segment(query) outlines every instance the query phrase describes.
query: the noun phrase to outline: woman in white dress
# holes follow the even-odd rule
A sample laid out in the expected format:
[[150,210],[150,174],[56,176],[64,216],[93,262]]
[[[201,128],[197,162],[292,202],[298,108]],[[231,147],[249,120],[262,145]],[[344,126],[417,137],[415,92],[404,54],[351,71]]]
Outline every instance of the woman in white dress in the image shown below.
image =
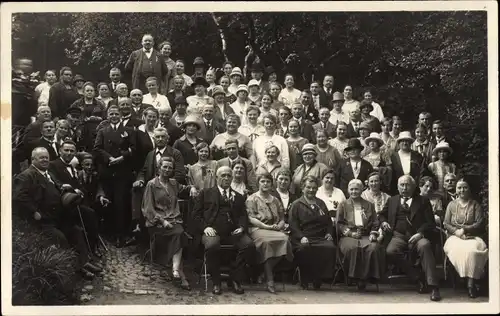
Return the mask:
[[275,145],[279,150],[280,154],[278,159],[283,167],[288,168],[290,167],[289,149],[287,141],[281,136],[275,134],[276,127],[277,123],[276,117],[268,113],[263,119],[263,123],[266,133],[256,139],[253,143],[253,153],[252,162],[254,166],[258,166],[267,160],[266,153],[266,149],[271,145]]
[[295,88],[294,87],[294,79],[293,75],[289,74],[288,73],[285,77],[285,82],[284,80],[285,87],[280,93],[278,97],[278,101],[282,102],[285,105],[291,108],[292,104],[297,103],[295,102],[300,102],[301,91]]
[[325,173],[325,174],[322,180],[322,186],[317,189],[316,197],[324,201],[328,209],[331,213],[331,217],[336,217],[336,214],[339,208],[346,200],[344,193],[340,189],[335,187],[335,172],[332,168]]
[[233,110],[236,115],[238,115],[242,123],[242,125],[246,124],[246,116],[245,118],[246,109],[250,106],[250,102],[248,100],[248,88],[246,85],[242,84],[237,87],[239,88],[235,92],[237,98],[230,106]]
[[479,295],[475,283],[482,277],[488,258],[488,249],[486,244],[480,236],[484,236],[485,232],[485,219],[488,217],[484,213],[478,201],[471,198],[470,188],[468,183],[463,179],[457,180],[456,189],[457,199],[450,202],[447,207],[444,222],[444,226],[449,236],[444,246],[445,253],[461,278],[467,278],[468,296],[475,299]]
[[238,132],[248,137],[253,142],[257,138],[265,134],[265,130],[263,126],[257,122],[260,115],[260,109],[256,106],[250,105],[246,110],[246,121],[247,123],[243,125],[238,128]]

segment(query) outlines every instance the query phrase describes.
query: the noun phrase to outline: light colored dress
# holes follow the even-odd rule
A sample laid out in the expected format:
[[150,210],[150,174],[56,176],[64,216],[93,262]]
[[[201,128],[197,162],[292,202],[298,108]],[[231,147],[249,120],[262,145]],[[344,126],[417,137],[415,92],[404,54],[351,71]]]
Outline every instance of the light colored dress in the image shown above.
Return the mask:
[[203,106],[207,104],[214,104],[214,102],[213,98],[212,98],[207,95],[200,97],[195,95],[191,95],[186,98],[186,102],[188,103],[188,106],[186,111],[188,115],[194,115],[200,118],[202,114]]
[[343,192],[339,189],[334,187],[332,192],[328,194],[322,185],[320,188],[319,186],[317,193],[316,192],[316,197],[324,201],[329,211],[336,211],[345,203],[346,199],[346,198]]
[[357,100],[351,99],[353,100],[344,100],[344,103],[342,107],[342,111],[348,114],[353,111],[357,108],[359,108],[360,104]]
[[294,88],[291,92],[286,88],[282,89],[282,90],[278,96],[278,101],[283,103],[286,106],[290,108],[293,104],[294,103],[299,101],[300,100],[301,92],[300,90]]
[[49,97],[49,93],[51,86],[48,82],[43,82],[36,86],[35,91],[36,92],[39,94],[38,102],[38,106],[48,106]]
[[256,138],[265,134],[265,129],[262,125],[258,124],[256,126],[252,126],[249,124],[245,124],[247,125],[243,125],[238,128],[238,132],[248,137],[253,142]]
[[246,113],[246,109],[250,106],[250,102],[248,101],[243,102],[245,103],[241,103],[239,102],[241,101],[237,100],[231,104],[230,105],[230,106],[233,110],[235,114],[239,116],[241,121],[241,125],[246,125],[247,123]]
[[266,148],[271,145],[275,145],[279,149],[280,153],[278,159],[284,168],[290,168],[290,160],[288,144],[286,140],[282,136],[276,135],[271,136],[265,135],[258,137],[253,143],[253,152],[255,156],[256,163],[254,164],[257,166],[263,163],[267,160],[265,152]]
[[377,103],[373,101],[372,100],[373,111],[370,112],[370,116],[371,115],[375,117],[380,121],[384,118],[384,114],[380,105]]
[[342,158],[337,149],[328,143],[326,149],[320,148],[317,144],[316,147],[315,145],[317,154],[316,159],[317,161],[322,163],[324,164],[331,169],[332,169],[336,170],[338,166],[341,162]]
[[[484,215],[480,205],[477,201],[471,200],[464,206],[460,205],[458,200],[454,200],[448,204],[444,221],[444,227],[451,236],[445,241],[444,250],[451,263],[452,263],[460,277],[464,277],[480,279],[484,272],[484,269],[488,259],[488,249],[486,243],[479,236],[484,230]],[[456,230],[461,228],[464,229],[467,239],[462,239],[453,235]]]
[[302,164],[295,169],[292,178],[292,184],[290,188],[290,191],[297,194],[301,192],[300,187],[302,179],[306,176],[312,176],[317,178],[321,183],[324,176],[328,170],[328,167],[322,163],[318,162],[311,166],[306,166],[306,163]]
[[[250,226],[249,229],[249,233],[254,243],[259,256],[259,263],[264,263],[268,258],[281,257],[285,256],[287,260],[291,261],[293,257],[292,247],[287,234],[280,231],[268,230]],[[284,219],[284,210],[282,205],[278,199],[271,195],[267,201],[261,197],[259,193],[255,193],[248,197],[246,203],[246,207],[249,217],[257,219],[263,223],[269,225],[277,224]]]
[[206,189],[216,186],[216,181],[217,161],[211,160],[206,163],[206,165],[202,165],[198,162],[190,166],[187,173],[188,183],[195,186],[197,190]]
[[335,148],[339,153],[342,158],[348,158],[347,154],[344,152],[345,148],[347,148],[349,139],[348,141],[347,137],[345,140],[341,140],[336,137],[336,138],[328,140],[328,144]]
[[438,160],[439,161],[431,162],[428,166],[428,168],[430,172],[434,175],[437,180],[438,184],[438,187],[436,191],[440,193],[444,193],[444,178],[446,174],[451,173],[456,174],[457,169],[455,164],[451,162],[447,162],[443,163],[442,161]]
[[346,112],[342,111],[339,113],[334,110],[331,110],[330,114],[330,118],[329,120],[333,125],[337,126],[339,122],[344,122],[347,124],[349,124],[350,120],[349,114]]
[[158,109],[161,107],[166,107],[171,109],[171,107],[167,97],[164,95],[158,93],[154,98],[150,93],[143,95],[143,103],[145,104],[149,104]]

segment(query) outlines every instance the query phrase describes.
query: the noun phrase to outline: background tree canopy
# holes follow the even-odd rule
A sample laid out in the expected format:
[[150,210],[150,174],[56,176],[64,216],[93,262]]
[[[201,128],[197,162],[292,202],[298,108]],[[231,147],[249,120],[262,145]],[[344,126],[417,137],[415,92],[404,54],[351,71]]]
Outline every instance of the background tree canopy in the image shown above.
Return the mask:
[[64,65],[70,65],[79,73],[94,81],[106,80],[110,67],[123,67],[130,53],[139,47],[142,35],[150,32],[158,43],[168,39],[173,45],[172,58],[184,58],[189,73],[192,60],[197,56],[203,57],[206,63],[218,68],[226,58],[242,67],[247,50],[245,46],[250,45],[265,65],[272,65],[281,77],[288,71],[296,76],[298,86],[304,88],[313,79],[321,79],[327,72],[335,75],[336,87],[340,92],[345,84],[351,84],[359,97],[363,88],[373,87],[376,97],[387,115],[398,115],[411,125],[404,127],[411,130],[418,113],[424,110],[431,112],[433,118],[446,120],[452,128],[452,137],[460,144],[465,155],[459,163],[474,180],[473,186],[487,206],[487,159],[488,155],[487,96],[487,41],[486,12],[452,11],[447,12],[391,12],[273,13],[87,13],[65,14],[58,13],[18,14],[13,16],[13,58],[26,56],[34,60],[35,68],[42,71],[51,68],[58,69]]

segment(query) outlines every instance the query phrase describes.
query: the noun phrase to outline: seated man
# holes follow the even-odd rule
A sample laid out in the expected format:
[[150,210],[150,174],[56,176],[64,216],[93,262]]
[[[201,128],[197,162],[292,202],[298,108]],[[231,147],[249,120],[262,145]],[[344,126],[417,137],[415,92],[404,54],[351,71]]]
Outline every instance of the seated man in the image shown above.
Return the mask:
[[250,264],[256,256],[254,243],[247,234],[248,222],[248,217],[243,196],[231,189],[232,175],[232,171],[230,167],[225,166],[218,169],[216,174],[217,182],[217,186],[207,189],[202,190],[194,205],[194,217],[198,224],[199,230],[203,231],[202,240],[205,250],[207,269],[213,280],[213,293],[217,295],[221,295],[220,256],[220,244],[231,244],[235,246],[238,252],[235,260],[232,264],[230,276],[232,281],[233,291],[237,294],[244,294],[241,283],[244,278],[244,269],[246,263]]
[[81,233],[80,220],[77,220],[78,214],[74,207],[78,204],[78,194],[64,194],[74,190],[69,184],[60,184],[54,176],[48,172],[49,162],[49,154],[46,148],[38,147],[33,150],[31,157],[32,161],[31,166],[16,177],[13,182],[13,211],[19,213],[17,214],[50,233],[56,243],[66,247],[69,245],[68,240],[70,240],[79,254],[79,259],[81,266],[81,271],[85,278],[93,278],[95,273],[103,271],[99,264],[90,263],[86,243]]
[[[441,300],[440,292],[438,287],[439,283],[436,267],[436,263],[431,243],[428,239],[432,236],[435,223],[429,198],[415,194],[416,182],[410,175],[403,175],[398,180],[398,186],[399,194],[390,198],[379,215],[382,229],[386,232],[393,231],[392,238],[389,242],[386,249],[387,260],[403,270],[413,281],[419,283],[419,293],[423,294],[427,292],[427,285],[432,288],[430,299],[433,301],[437,301]],[[412,263],[404,257],[404,250],[416,250],[420,259],[421,265],[426,278],[426,282],[420,279]]]

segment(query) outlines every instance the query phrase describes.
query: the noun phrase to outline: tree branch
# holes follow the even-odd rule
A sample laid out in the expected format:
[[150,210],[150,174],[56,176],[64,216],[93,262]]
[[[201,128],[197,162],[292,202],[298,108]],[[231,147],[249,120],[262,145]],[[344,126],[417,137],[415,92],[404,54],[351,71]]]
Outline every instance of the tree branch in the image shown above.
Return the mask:
[[225,36],[224,31],[219,22],[219,21],[214,12],[211,12],[211,15],[213,20],[216,25],[221,39],[222,47],[222,52],[226,62],[227,60],[228,62],[227,51],[227,43],[225,39]]

